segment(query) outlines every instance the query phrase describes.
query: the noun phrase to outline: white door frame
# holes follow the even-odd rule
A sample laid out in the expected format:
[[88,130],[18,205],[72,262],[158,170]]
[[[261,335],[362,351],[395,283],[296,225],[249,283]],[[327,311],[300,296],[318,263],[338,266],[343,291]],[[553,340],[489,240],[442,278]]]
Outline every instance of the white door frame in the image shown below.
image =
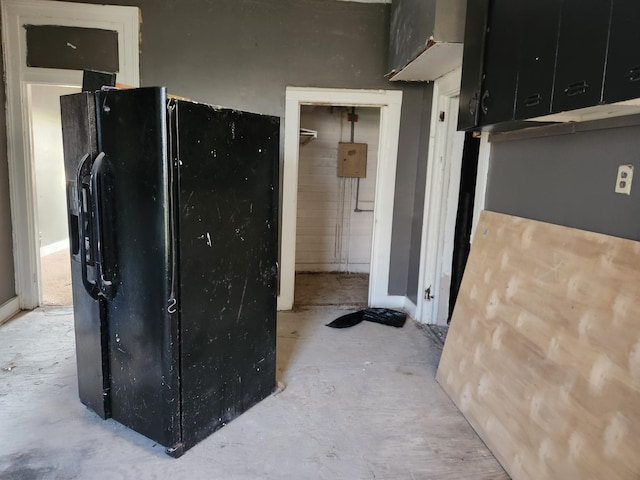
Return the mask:
[[22,25],[28,24],[35,25],[50,24],[114,30],[118,32],[119,62],[118,82],[139,86],[139,28],[140,16],[138,7],[109,6],[42,0],[2,0],[1,8],[2,22],[2,36],[6,82],[7,114],[6,120],[11,211],[16,292],[20,309],[31,309],[39,306],[41,295],[40,278],[39,243],[34,161],[31,141],[28,102],[28,85],[35,83],[73,86],[82,84],[82,72],[76,71],[26,67],[26,32]]
[[402,97],[402,91],[334,89],[287,87],[285,105],[284,149],[282,184],[282,204],[280,270],[280,290],[278,298],[278,310],[292,310],[294,299],[296,228],[299,149],[300,105],[332,105],[380,108],[380,122],[378,160],[375,191],[371,265],[369,283],[368,303],[372,306],[383,307],[395,306],[388,292],[392,225],[400,118]]
[[[450,283],[444,282],[445,277],[450,279],[453,256],[453,242],[458,205],[462,157],[465,133],[456,131],[458,107],[457,98],[460,92],[461,69],[457,69],[435,81],[433,94],[428,161],[422,231],[420,266],[416,312],[416,319],[423,323],[446,325],[448,313]],[[490,149],[486,132],[482,137],[478,162],[472,231],[475,232],[480,213],[484,206]],[[427,299],[424,292],[428,287],[433,298]],[[440,121],[440,112],[445,112],[445,121]]]

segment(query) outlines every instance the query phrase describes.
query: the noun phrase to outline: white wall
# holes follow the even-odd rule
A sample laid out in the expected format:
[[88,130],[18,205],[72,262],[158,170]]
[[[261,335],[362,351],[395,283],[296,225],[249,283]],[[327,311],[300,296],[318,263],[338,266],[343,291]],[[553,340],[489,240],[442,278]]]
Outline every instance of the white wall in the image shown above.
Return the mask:
[[[296,253],[296,271],[317,271],[369,272],[371,249],[373,212],[355,212],[357,179],[337,177],[338,142],[350,142],[351,126],[346,114],[351,110],[345,107],[304,106],[301,111],[300,126],[318,131],[318,138],[305,145],[300,146]],[[360,180],[359,209],[372,210],[373,206],[378,150],[380,111],[376,108],[359,108],[355,111],[359,118],[355,125],[354,142],[368,144],[367,167],[367,177]]]
[[64,243],[68,238],[66,198],[66,182],[65,177],[59,100],[59,96],[79,92],[80,88],[74,87],[30,84],[31,127],[35,167],[38,217],[38,224],[40,236],[41,253],[51,253],[51,246],[55,250],[57,244],[64,248]]

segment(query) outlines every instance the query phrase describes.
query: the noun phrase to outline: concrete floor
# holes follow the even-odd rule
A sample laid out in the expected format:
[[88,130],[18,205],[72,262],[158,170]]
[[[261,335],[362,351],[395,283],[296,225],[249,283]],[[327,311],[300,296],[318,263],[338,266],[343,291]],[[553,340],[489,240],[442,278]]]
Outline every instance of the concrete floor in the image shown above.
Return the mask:
[[272,479],[277,480],[335,479],[408,479],[508,479],[505,473],[434,379],[442,347],[432,332],[410,321],[401,329],[365,322],[350,329],[336,330],[323,326],[346,311],[338,307],[311,307],[278,315],[278,376],[286,389],[260,403],[177,459],[166,456],[162,447],[111,420],[104,421],[83,406],[77,397],[72,310],[64,307],[49,307],[25,314],[0,327],[0,478],[15,479]]

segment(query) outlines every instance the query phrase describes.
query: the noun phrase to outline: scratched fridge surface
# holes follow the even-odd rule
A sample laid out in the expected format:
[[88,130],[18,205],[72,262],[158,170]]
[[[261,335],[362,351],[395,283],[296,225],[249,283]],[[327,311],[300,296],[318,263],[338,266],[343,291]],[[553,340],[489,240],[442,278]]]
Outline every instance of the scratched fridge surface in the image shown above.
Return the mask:
[[162,444],[176,457],[271,393],[275,387],[275,337],[277,252],[278,118],[168,98],[162,87],[75,94],[61,98],[67,186],[79,388],[80,400],[103,418],[112,418]]

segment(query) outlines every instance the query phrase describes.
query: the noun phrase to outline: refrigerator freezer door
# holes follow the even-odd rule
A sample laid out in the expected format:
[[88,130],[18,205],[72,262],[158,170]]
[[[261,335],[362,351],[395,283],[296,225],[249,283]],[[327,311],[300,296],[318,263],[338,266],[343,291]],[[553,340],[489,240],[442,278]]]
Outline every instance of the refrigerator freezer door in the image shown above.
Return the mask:
[[182,361],[181,375],[183,394],[183,442],[187,449],[273,392],[275,385],[277,234],[279,118],[210,107],[206,105],[177,101],[179,196],[179,216],[180,298]]
[[71,252],[71,266],[75,332],[79,395],[82,402],[103,418],[110,417],[109,386],[109,376],[107,356],[107,328],[103,313],[104,307],[89,276],[93,276],[93,267],[87,264],[92,262],[93,250],[90,239],[86,232],[91,229],[91,210],[89,206],[89,191],[82,188],[82,179],[89,174],[93,159],[97,156],[97,148],[95,104],[93,95],[85,93],[61,97],[61,105],[65,170],[67,189],[68,221]]

